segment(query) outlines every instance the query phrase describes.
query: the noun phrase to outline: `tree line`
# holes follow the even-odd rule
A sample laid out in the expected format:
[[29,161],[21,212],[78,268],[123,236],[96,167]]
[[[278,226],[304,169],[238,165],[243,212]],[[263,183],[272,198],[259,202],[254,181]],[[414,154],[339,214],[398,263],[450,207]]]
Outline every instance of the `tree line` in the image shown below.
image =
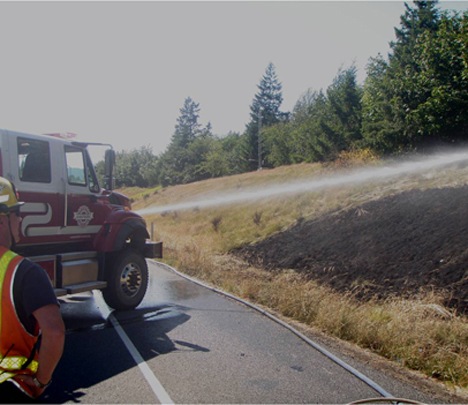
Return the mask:
[[186,98],[180,112],[170,144],[164,152],[156,157],[149,147],[117,153],[116,185],[146,187],[175,185],[255,170],[305,162],[323,162],[335,160],[344,152],[368,151],[383,156],[424,149],[440,143],[461,143],[467,139],[468,119],[468,12],[439,11],[435,1],[416,1],[411,5],[405,4],[405,12],[400,18],[400,26],[395,29],[395,39],[390,44],[390,52],[386,58],[380,55],[370,58],[366,70],[366,77],[362,85],[357,84],[357,69],[353,66],[339,70],[331,85],[325,90],[307,90],[299,99],[291,112],[281,111],[282,87],[272,62],[268,65],[258,85],[258,89],[250,106],[250,119],[243,133],[231,132],[224,136],[213,135],[210,123],[204,127],[199,121],[200,105],[190,97]]

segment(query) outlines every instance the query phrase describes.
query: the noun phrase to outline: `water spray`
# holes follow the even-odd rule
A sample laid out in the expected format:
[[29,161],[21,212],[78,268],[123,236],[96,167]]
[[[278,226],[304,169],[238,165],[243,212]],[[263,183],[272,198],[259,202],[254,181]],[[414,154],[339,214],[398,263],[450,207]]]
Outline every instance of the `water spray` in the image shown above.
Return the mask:
[[419,159],[416,161],[406,162],[379,167],[375,167],[356,170],[351,173],[338,176],[331,176],[310,180],[276,185],[260,189],[252,189],[234,192],[217,197],[205,198],[179,203],[161,206],[149,207],[136,211],[141,215],[145,215],[156,214],[171,211],[187,210],[196,208],[200,209],[215,206],[225,205],[262,199],[282,195],[290,195],[321,190],[325,189],[353,184],[356,185],[362,183],[386,179],[405,174],[415,174],[457,163],[468,162],[468,151],[454,153],[434,155]]

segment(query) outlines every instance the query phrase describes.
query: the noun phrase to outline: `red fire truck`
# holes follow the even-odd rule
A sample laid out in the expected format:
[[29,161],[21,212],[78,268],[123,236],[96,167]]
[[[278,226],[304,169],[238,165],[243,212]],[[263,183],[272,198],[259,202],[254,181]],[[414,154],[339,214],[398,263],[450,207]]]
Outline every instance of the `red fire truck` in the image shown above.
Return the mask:
[[[148,270],[145,258],[162,257],[162,242],[152,242],[143,218],[131,210],[130,200],[125,196],[112,190],[115,154],[110,145],[78,142],[69,134],[35,135],[0,129],[0,175],[15,183],[20,200],[25,202],[21,209],[21,238],[14,251],[40,264],[47,272],[58,296],[100,289],[108,306],[120,310],[132,309],[141,303],[148,285]],[[105,152],[105,188],[100,187],[88,150],[89,145],[100,145],[109,147]]]

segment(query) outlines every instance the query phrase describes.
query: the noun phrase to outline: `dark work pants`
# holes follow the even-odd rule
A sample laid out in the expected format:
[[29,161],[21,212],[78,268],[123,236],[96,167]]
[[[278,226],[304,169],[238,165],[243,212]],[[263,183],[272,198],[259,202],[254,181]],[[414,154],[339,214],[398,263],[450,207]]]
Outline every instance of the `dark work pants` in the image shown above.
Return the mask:
[[0,403],[20,404],[31,403],[37,402],[25,394],[18,388],[12,383],[8,381],[0,384]]

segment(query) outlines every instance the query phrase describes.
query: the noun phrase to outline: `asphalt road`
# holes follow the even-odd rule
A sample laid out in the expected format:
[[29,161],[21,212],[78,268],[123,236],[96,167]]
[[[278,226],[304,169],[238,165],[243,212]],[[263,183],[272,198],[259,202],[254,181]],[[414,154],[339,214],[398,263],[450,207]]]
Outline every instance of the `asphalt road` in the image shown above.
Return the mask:
[[[62,312],[67,328],[65,352],[55,373],[53,382],[42,401],[49,403],[125,403],[257,403],[348,403],[359,399],[380,396],[375,390],[313,348],[290,331],[254,310],[184,279],[163,267],[150,261],[150,286],[143,302],[135,311],[111,312],[98,293],[72,296],[62,301]],[[371,378],[392,395],[430,403],[441,402],[405,384],[354,360],[353,366]]]

